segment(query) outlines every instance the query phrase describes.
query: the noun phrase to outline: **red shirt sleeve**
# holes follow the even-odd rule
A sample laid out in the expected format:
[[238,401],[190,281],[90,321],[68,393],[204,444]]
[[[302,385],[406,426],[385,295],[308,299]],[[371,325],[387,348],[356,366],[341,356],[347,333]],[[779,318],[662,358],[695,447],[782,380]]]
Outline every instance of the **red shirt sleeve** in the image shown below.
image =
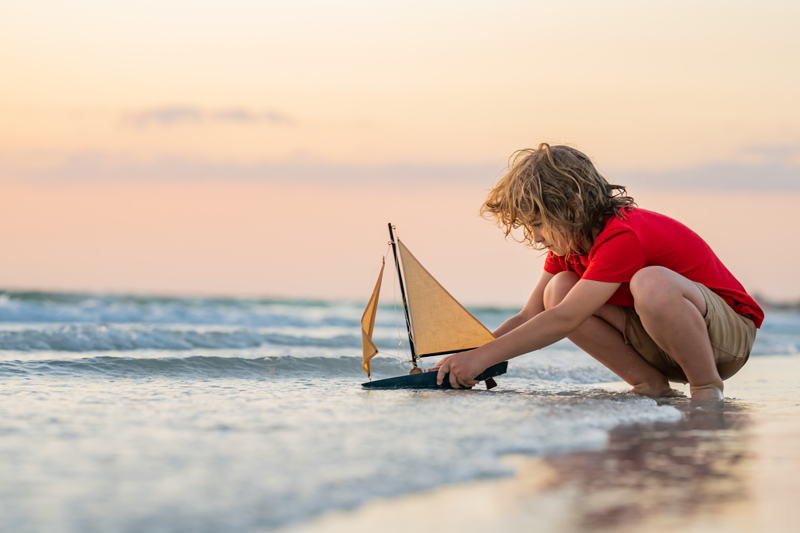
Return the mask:
[[618,283],[628,283],[634,274],[646,265],[646,257],[644,249],[637,235],[628,228],[620,228],[616,231],[604,232],[597,240],[589,257],[587,268],[580,278],[596,281]]
[[[549,273],[553,274],[557,274],[568,269],[566,265],[562,258],[557,257],[552,251],[549,251],[544,266],[544,270]],[[562,259],[560,262],[559,259]]]

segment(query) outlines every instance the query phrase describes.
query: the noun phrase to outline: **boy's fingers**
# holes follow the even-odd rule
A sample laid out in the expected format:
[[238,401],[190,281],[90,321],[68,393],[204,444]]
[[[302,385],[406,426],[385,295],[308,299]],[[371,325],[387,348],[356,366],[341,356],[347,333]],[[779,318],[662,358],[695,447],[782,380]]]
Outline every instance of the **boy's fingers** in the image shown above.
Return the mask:
[[453,388],[461,388],[458,377],[455,370],[450,371],[450,380],[449,378],[450,383]]
[[438,369],[437,380],[437,385],[441,385],[443,381],[445,375],[446,375],[449,368],[449,363],[445,362],[445,363],[441,365]]
[[474,379],[467,378],[463,372],[457,376],[459,384],[464,388],[471,388],[479,382]]
[[465,379],[459,379],[459,381],[460,385],[464,388],[470,388],[476,384],[476,383],[478,383],[473,380]]

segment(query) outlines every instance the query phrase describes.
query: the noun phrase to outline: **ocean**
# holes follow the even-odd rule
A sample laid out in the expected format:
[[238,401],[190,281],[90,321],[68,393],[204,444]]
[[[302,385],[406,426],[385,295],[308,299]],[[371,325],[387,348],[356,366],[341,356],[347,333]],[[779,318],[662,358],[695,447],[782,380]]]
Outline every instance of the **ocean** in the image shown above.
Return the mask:
[[[604,449],[611,431],[625,426],[678,423],[684,415],[675,406],[598,385],[618,378],[567,341],[513,360],[494,390],[448,391],[366,391],[360,385],[367,379],[360,365],[360,321],[364,303],[222,298],[181,298],[9,291],[0,294],[0,531],[103,532],[265,532],[308,521],[328,511],[352,509],[367,502],[463,482],[511,475],[500,459],[507,454],[541,455]],[[380,307],[374,338],[382,353],[373,360],[373,379],[403,375],[408,369],[402,315],[391,304]],[[800,315],[787,311],[768,312],[752,355],[800,355]],[[514,313],[515,309],[471,308],[472,313],[491,330]]]

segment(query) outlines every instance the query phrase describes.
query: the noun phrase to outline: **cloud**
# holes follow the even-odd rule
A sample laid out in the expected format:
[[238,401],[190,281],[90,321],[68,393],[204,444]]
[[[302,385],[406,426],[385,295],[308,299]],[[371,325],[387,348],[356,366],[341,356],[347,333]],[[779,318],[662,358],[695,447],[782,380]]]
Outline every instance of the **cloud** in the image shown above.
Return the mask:
[[339,165],[319,163],[264,161],[251,164],[207,160],[175,156],[166,156],[150,161],[127,160],[104,153],[85,153],[74,155],[59,164],[44,168],[25,168],[0,161],[0,179],[16,179],[52,181],[75,180],[173,180],[177,181],[210,180],[251,180],[283,182],[330,183],[366,183],[370,182],[405,183],[418,181],[435,182],[471,182],[488,188],[501,169],[499,165],[425,165],[403,164],[374,166],[360,165]]
[[283,124],[288,124],[293,121],[288,116],[272,111],[259,112],[241,108],[230,108],[218,110],[207,110],[196,107],[175,105],[143,110],[124,115],[122,120],[125,124],[140,128],[151,126],[171,126],[183,124],[214,123],[227,123],[250,124],[260,123]]
[[747,155],[751,155],[761,160],[776,163],[797,163],[800,158],[800,144],[780,144],[778,145],[750,145],[744,147],[743,152]]
[[773,161],[761,163],[748,164],[726,163],[709,164],[661,171],[613,171],[603,173],[609,181],[627,186],[630,190],[634,187],[669,190],[680,189],[692,190],[753,191],[800,191],[800,165],[796,165]]
[[220,121],[241,122],[258,122],[262,121],[276,123],[288,123],[292,121],[287,116],[274,112],[255,113],[245,109],[235,108],[220,111],[210,114],[211,119]]
[[[337,164],[295,161],[264,161],[248,164],[175,156],[165,156],[149,161],[133,160],[102,153],[84,153],[75,155],[59,163],[45,167],[25,167],[0,159],[0,179],[12,180],[69,181],[94,180],[170,180],[186,182],[208,180],[248,180],[269,181],[277,183],[348,184],[382,183],[391,184],[436,183],[462,185],[487,189],[503,174],[503,164],[493,163],[464,165],[398,164],[379,165]],[[717,163],[660,171],[603,169],[603,174],[613,183],[625,185],[634,197],[637,190],[796,191],[800,191],[800,165],[777,163],[742,164],[728,163]]]

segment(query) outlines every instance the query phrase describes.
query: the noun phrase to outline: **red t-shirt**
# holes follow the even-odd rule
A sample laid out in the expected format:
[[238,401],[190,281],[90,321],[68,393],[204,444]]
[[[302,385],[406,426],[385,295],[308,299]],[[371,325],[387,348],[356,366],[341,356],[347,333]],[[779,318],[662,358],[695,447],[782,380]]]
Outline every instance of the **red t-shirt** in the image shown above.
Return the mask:
[[660,266],[668,268],[692,281],[700,283],[721,297],[737,314],[750,317],[759,329],[764,319],[763,311],[699,235],[681,223],[664,215],[634,207],[624,212],[625,221],[613,216],[608,217],[588,255],[572,255],[567,262],[564,256],[557,256],[550,252],[543,268],[553,275],[563,271],[573,271],[583,279],[605,282],[623,283],[607,302],[618,305],[633,307],[634,301],[629,288],[629,283],[633,275],[642,268],[648,266]]

